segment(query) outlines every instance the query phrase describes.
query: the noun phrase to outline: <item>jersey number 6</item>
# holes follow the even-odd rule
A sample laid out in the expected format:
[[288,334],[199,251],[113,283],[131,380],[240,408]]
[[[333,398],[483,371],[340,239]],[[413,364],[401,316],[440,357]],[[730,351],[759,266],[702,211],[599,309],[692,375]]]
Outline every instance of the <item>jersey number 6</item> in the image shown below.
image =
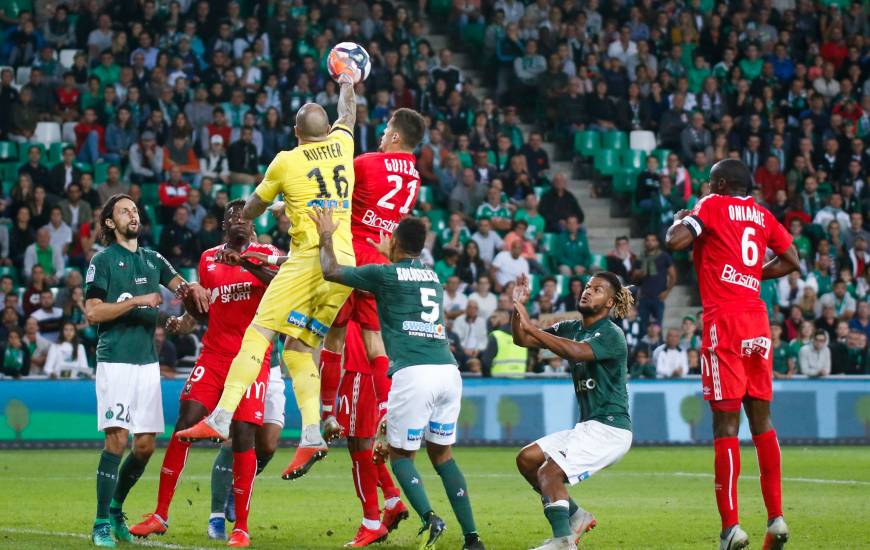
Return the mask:
[[744,231],[741,240],[741,249],[742,261],[746,267],[752,267],[757,264],[759,257],[759,251],[758,246],[752,239],[756,232],[756,229],[752,227],[747,227]]

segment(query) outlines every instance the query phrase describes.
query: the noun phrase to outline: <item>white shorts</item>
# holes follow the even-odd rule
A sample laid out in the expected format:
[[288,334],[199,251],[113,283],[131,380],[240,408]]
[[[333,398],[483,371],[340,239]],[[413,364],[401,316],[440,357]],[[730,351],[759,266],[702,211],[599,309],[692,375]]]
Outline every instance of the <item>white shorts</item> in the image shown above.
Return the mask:
[[285,407],[286,403],[285,390],[285,382],[283,378],[279,367],[274,367],[270,369],[270,375],[265,398],[265,410],[263,424],[274,424],[283,428],[285,421]]
[[124,428],[133,434],[148,433],[162,434],[165,429],[161,389],[160,369],[158,363],[143,365],[120,363],[109,363],[99,362],[96,368],[96,388],[98,423],[98,430],[104,431],[108,428]]
[[387,409],[387,439],[390,446],[409,451],[419,450],[423,439],[439,445],[450,445],[456,442],[456,425],[460,410],[462,387],[462,378],[456,365],[445,365],[417,365],[404,368],[395,373],[392,378],[392,386],[389,393]]
[[540,438],[535,442],[549,458],[553,460],[564,472],[568,481],[572,485],[584,480],[601,470],[618,462],[629,450],[632,440],[632,431],[613,427],[593,420],[577,423],[573,429],[560,431]]

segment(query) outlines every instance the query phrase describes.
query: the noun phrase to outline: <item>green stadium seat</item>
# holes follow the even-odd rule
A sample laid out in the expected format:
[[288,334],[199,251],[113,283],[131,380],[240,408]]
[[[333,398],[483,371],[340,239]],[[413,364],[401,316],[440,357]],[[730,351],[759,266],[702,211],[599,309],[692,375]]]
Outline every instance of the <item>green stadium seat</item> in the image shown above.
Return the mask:
[[230,185],[229,196],[230,200],[240,199],[246,199],[254,190],[255,186],[251,184],[245,184],[235,183]]
[[188,282],[198,282],[198,275],[197,268],[188,267],[178,269],[179,274]]
[[95,164],[94,176],[94,180],[95,184],[100,184],[104,183],[107,179],[107,174],[110,164],[105,162]]
[[537,198],[540,199],[545,191],[548,189],[548,186],[534,186],[534,192]]
[[80,170],[81,172],[92,173],[94,172],[94,167],[90,163],[74,161],[74,166]]
[[42,154],[43,162],[46,158],[46,148],[44,144],[36,142],[26,142],[24,143],[18,143],[18,159],[23,162],[28,159],[28,152],[30,148],[35,146],[39,148]]
[[447,219],[447,214],[445,210],[437,209],[430,209],[425,215],[430,221],[432,225],[432,230],[437,232],[443,230],[447,225],[446,221]]
[[151,230],[152,232],[152,240],[156,246],[160,242],[160,238],[162,233],[163,226],[157,223],[153,223]]
[[640,171],[633,168],[622,167],[616,170],[616,171],[613,175],[612,190],[614,193],[631,194],[635,191],[637,178]]
[[470,151],[457,151],[456,154],[460,162],[462,168],[469,168],[473,166],[473,161]]
[[553,251],[557,236],[557,233],[543,233],[541,240],[541,246],[543,250],[552,253]]
[[[8,162],[0,164],[0,177],[5,184],[11,184],[10,190],[17,182],[19,164],[16,162]],[[4,196],[8,196],[7,192]],[[4,191],[5,193],[5,186]]]
[[258,234],[264,234],[269,232],[273,228],[276,223],[275,217],[270,213],[272,212],[267,211],[254,220],[254,225],[255,229]]
[[430,187],[425,185],[420,187],[418,192],[417,203],[422,203],[431,204],[433,196],[432,191]]
[[659,161],[659,168],[665,167],[667,158],[671,151],[667,149],[654,149],[650,154],[656,157]]
[[601,134],[601,149],[610,150],[621,150],[628,149],[628,139],[625,132],[617,131],[608,131]]
[[485,24],[481,23],[470,23],[465,26],[462,39],[472,51],[479,51],[483,48],[486,28]]
[[149,219],[152,225],[158,222],[159,219],[157,213],[155,205],[150,203],[146,203],[142,206]]
[[151,183],[144,183],[141,185],[142,197],[142,201],[147,204],[150,203],[159,203],[159,185]]
[[619,167],[619,151],[615,149],[606,148],[596,152],[594,159],[593,166],[596,171],[603,176],[612,176]]
[[14,266],[0,266],[0,277],[5,276],[11,276],[13,280],[13,284],[17,285],[19,281],[19,276],[17,268]]
[[575,133],[574,146],[574,152],[582,156],[591,157],[601,148],[599,136],[599,133],[587,130]]
[[57,142],[50,144],[48,151],[48,164],[52,166],[62,161],[62,156],[63,148],[71,144],[63,142]]
[[622,166],[626,168],[632,168],[638,171],[643,171],[645,167],[646,154],[643,150],[629,149],[623,150]]
[[429,2],[430,13],[435,16],[445,16],[449,15],[452,9],[453,5],[452,0],[434,0]]
[[565,296],[569,293],[570,285],[570,277],[565,277],[567,276],[559,274],[555,275],[557,292],[559,296]]
[[496,156],[494,152],[490,150],[487,154],[487,158],[488,162],[489,165],[494,166],[496,163]]
[[595,268],[602,269],[606,269],[606,257],[601,254],[592,254],[592,258],[590,267],[594,269]]
[[532,300],[536,297],[540,290],[541,284],[540,277],[534,274],[530,274],[529,277],[530,293]]
[[214,183],[212,187],[211,194],[211,198],[217,197],[216,196],[219,191],[226,190],[226,186],[224,184],[220,183]]
[[11,160],[18,160],[18,151],[17,147],[15,143],[10,141],[0,141],[0,160],[6,161]]

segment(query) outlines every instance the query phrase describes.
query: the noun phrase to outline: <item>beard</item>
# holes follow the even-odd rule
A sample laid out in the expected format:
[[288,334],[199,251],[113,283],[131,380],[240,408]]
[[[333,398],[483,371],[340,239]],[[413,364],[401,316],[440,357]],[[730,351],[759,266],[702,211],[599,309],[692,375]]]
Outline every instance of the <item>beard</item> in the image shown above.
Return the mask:
[[123,229],[120,233],[127,239],[131,239],[139,237],[139,230],[140,226],[138,224],[135,229],[131,228],[129,225]]
[[581,315],[586,316],[599,314],[602,310],[604,306],[593,307],[595,306],[582,306],[578,300],[577,306],[577,310]]

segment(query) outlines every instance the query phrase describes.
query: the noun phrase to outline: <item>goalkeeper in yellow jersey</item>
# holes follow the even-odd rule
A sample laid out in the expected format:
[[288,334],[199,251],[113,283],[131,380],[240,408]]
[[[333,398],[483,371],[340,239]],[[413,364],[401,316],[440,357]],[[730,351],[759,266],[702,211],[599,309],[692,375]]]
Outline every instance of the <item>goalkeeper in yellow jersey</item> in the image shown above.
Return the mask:
[[[227,375],[222,396],[214,412],[190,429],[178,432],[178,437],[187,440],[228,438],[232,416],[242,397],[262,368],[264,354],[279,333],[286,336],[283,358],[292,377],[294,390],[302,418],[302,437],[293,460],[284,472],[285,480],[303,476],[315,462],[325,456],[327,448],[320,431],[319,371],[312,355],[319,345],[350,292],[350,288],[323,280],[319,259],[319,237],[315,226],[309,216],[314,207],[334,209],[334,217],[341,222],[334,236],[336,257],[342,265],[355,266],[351,234],[351,201],[354,184],[354,144],[352,132],[355,124],[356,105],[351,74],[341,74],[337,121],[330,128],[326,111],[316,103],[305,104],[297,113],[295,131],[299,144],[294,150],[279,152],[267,169],[264,179],[247,200],[242,216],[254,220],[267,209],[279,193],[283,193],[286,214],[291,222],[291,248],[289,256],[268,288]],[[269,263],[277,263],[277,257],[269,257]]]

